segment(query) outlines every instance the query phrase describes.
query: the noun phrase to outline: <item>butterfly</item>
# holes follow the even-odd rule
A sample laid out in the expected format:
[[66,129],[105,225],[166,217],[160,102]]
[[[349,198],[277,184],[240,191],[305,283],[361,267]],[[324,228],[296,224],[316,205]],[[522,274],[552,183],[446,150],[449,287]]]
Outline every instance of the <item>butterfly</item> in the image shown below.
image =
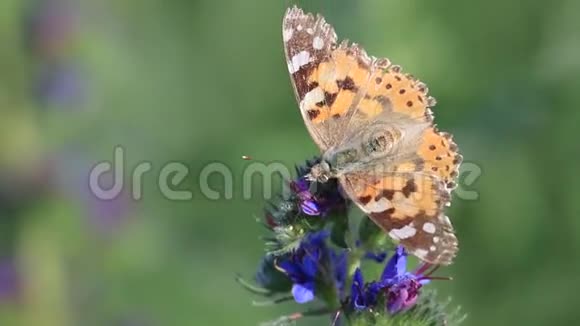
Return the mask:
[[433,122],[431,107],[435,105],[435,99],[429,96],[427,86],[410,75],[402,73],[400,66],[392,64],[388,59],[369,56],[361,46],[344,41],[338,43],[335,31],[322,16],[310,14],[295,6],[286,11],[283,21],[283,40],[289,73],[303,119],[312,138],[322,153],[321,162],[313,167],[307,178],[323,183],[335,177],[350,199],[380,227],[413,254],[425,262],[446,265],[451,263],[457,252],[458,245],[452,224],[443,209],[449,205],[462,158],[450,134],[438,131]]

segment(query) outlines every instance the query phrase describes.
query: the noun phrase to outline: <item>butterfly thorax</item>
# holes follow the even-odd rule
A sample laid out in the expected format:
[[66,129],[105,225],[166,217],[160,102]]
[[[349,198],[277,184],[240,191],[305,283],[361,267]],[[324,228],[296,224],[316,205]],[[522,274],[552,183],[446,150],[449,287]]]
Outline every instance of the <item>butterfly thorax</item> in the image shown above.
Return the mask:
[[310,174],[307,177],[311,180],[323,183],[327,182],[330,178],[337,178],[345,174],[364,170],[379,162],[385,163],[388,159],[384,156],[388,156],[393,144],[393,136],[386,130],[374,133],[372,137],[355,137],[336,146],[330,148],[325,151],[322,156],[321,162],[312,167]]
[[[372,154],[379,154],[386,155],[391,144],[389,144],[373,139],[369,141],[355,142],[343,144],[337,148],[332,148],[326,151],[322,156],[322,161],[311,168],[311,172],[306,177],[313,181],[324,183],[333,178],[337,178],[347,173],[357,171],[375,163]],[[356,144],[359,146],[354,146]]]

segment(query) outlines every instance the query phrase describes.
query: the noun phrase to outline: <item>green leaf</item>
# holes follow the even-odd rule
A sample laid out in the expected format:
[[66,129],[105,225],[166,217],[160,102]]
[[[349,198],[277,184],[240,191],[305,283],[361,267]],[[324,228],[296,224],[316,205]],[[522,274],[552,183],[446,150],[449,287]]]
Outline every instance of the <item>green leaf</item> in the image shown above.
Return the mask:
[[363,217],[359,225],[359,238],[362,246],[366,249],[374,249],[383,247],[388,244],[390,246],[392,245],[384,231],[374,223],[371,219],[367,217]]
[[337,246],[341,248],[348,248],[346,236],[347,236],[349,227],[348,220],[345,216],[335,216],[333,219],[333,225],[331,231],[331,241]]

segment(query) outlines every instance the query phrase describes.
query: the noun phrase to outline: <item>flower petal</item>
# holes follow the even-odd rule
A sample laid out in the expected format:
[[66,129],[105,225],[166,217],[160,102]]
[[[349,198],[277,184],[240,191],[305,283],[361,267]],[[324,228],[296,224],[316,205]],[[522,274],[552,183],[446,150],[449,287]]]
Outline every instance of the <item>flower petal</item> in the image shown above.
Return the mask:
[[357,289],[362,289],[362,288],[364,285],[364,279],[361,271],[360,268],[357,268],[353,276],[353,280],[352,284],[353,290],[356,286]]
[[293,280],[299,279],[302,273],[300,267],[293,262],[289,260],[283,260],[285,261],[276,262],[276,265],[277,269],[278,269],[286,274]]
[[423,285],[422,286],[430,283],[431,281],[428,279],[419,279],[419,284]]
[[367,285],[365,295],[366,304],[369,306],[373,306],[377,304],[378,299],[379,295],[383,290],[384,289],[382,285],[378,282],[372,282]]
[[299,179],[292,182],[291,185],[291,186],[296,193],[306,192],[309,191],[310,186],[310,182],[303,178],[299,178]]
[[313,300],[314,298],[314,285],[313,281],[308,283],[300,284],[294,284],[292,288],[292,294],[296,302],[301,304],[306,303]]
[[317,203],[312,200],[306,200],[302,202],[301,201],[300,207],[301,211],[305,214],[311,216],[318,216],[322,213]]
[[407,290],[404,288],[393,293],[389,293],[390,296],[388,300],[387,307],[389,313],[394,314],[402,310],[407,299],[409,294]]
[[403,311],[405,311],[409,309],[415,305],[418,300],[419,296],[418,295],[414,295],[408,298],[407,299],[405,303],[404,301]]
[[381,281],[384,281],[395,278],[397,276],[403,275],[406,271],[406,267],[407,255],[403,247],[402,246],[398,246],[395,252],[387,264],[383,272],[381,277]]
[[319,247],[324,245],[324,242],[327,237],[329,237],[330,233],[328,230],[323,230],[318,232],[309,234],[307,237],[306,242],[310,244],[308,245]]
[[319,263],[320,253],[318,249],[316,249],[311,251],[307,251],[304,256],[302,262],[302,271],[306,276],[310,278],[314,278],[316,276],[318,269]]
[[360,311],[369,308],[368,304],[362,294],[359,294],[352,297],[353,306],[355,310]]
[[351,287],[351,298],[353,306],[356,310],[363,310],[367,308],[368,303],[365,297],[364,288],[364,281],[362,273],[360,269],[361,268],[357,268],[353,276],[353,279]]

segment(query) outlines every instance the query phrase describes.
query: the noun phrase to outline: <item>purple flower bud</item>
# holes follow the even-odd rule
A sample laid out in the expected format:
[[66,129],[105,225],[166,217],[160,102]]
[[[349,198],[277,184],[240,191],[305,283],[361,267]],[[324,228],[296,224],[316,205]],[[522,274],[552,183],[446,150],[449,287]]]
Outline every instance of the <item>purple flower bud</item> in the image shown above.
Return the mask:
[[408,279],[400,281],[389,287],[385,289],[387,298],[387,309],[391,314],[395,314],[399,312],[407,310],[414,306],[417,301],[422,284],[413,277],[409,277]]
[[308,200],[301,202],[300,207],[302,212],[307,215],[312,216],[319,216],[321,213],[317,203],[311,200]]

